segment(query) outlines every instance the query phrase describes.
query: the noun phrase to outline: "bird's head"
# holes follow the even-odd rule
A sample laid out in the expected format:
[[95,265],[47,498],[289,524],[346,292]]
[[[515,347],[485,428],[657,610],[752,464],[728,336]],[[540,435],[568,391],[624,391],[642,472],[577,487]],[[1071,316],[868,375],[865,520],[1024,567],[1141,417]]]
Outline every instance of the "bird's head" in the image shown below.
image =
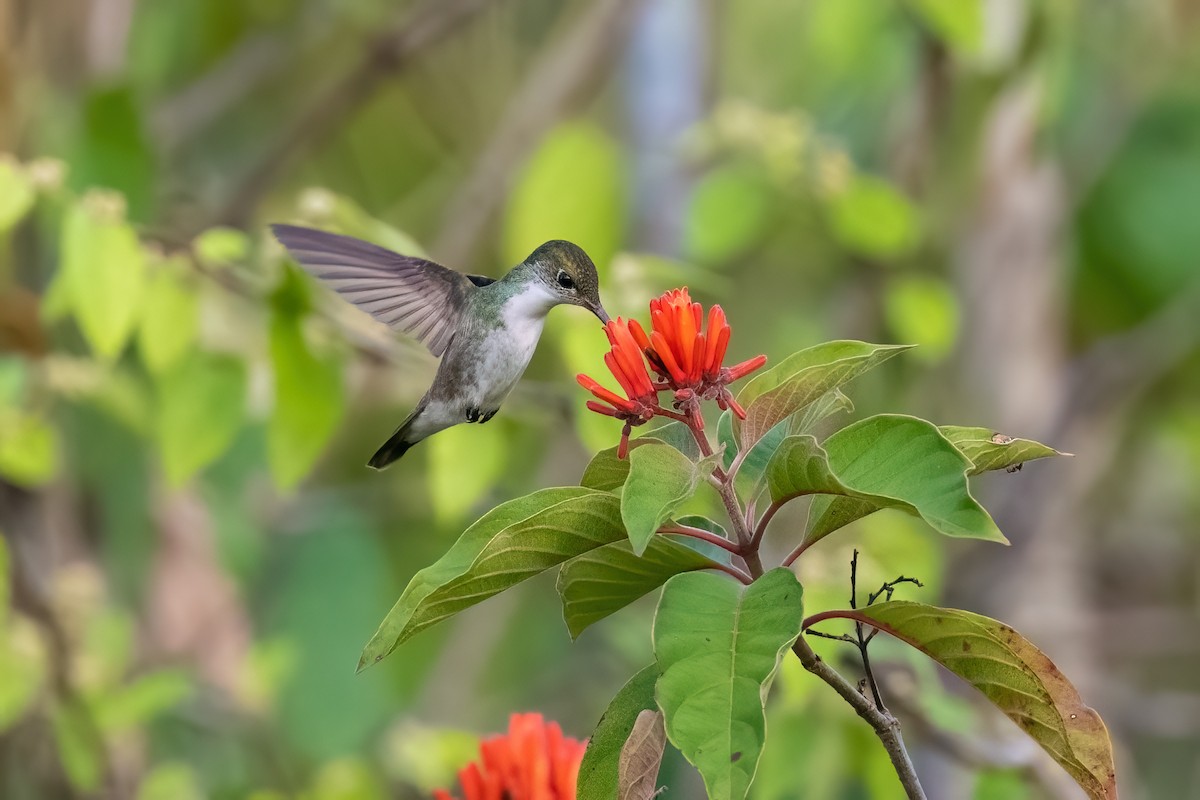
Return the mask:
[[565,240],[551,240],[538,247],[525,262],[534,266],[538,278],[561,303],[580,306],[593,312],[604,324],[610,320],[601,303],[597,270],[591,259],[579,246]]

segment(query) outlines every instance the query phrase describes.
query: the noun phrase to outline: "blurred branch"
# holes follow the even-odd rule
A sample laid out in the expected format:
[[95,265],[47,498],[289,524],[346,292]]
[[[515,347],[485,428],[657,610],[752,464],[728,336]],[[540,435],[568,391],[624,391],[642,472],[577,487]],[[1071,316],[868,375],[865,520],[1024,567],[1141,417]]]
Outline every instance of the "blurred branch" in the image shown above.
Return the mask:
[[361,58],[340,78],[322,91],[315,92],[311,103],[280,133],[279,137],[237,183],[225,204],[208,223],[239,225],[244,224],[257,203],[295,156],[312,143],[322,141],[359,106],[372,96],[380,82],[406,67],[418,53],[440,42],[489,5],[494,0],[426,0],[418,10],[397,27],[380,35],[363,47]]
[[570,111],[591,97],[614,61],[618,42],[625,36],[630,21],[641,0],[597,0],[588,6],[576,25],[549,48],[539,60],[511,102],[498,128],[460,189],[448,204],[441,230],[431,250],[447,264],[466,263],[494,212],[508,192],[511,177],[537,145],[543,133]]

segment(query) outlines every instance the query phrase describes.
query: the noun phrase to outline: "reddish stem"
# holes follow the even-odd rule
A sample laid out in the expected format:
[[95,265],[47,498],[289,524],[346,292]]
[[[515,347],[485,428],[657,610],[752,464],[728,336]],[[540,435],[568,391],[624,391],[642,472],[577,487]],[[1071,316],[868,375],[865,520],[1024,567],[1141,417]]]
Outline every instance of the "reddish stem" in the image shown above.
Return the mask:
[[705,541],[715,545],[735,555],[740,555],[740,548],[734,543],[714,533],[695,527],[680,525],[666,526],[658,529],[658,534],[674,534],[687,536]]

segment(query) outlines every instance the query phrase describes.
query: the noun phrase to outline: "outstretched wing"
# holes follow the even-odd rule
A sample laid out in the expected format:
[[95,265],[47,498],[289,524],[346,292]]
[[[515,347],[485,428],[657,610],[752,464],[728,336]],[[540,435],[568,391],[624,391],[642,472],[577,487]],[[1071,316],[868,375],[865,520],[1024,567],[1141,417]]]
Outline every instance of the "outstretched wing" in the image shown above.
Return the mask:
[[427,260],[403,255],[355,238],[297,226],[278,224],[271,226],[274,235],[306,270],[333,288],[344,298],[391,327],[413,336],[425,344],[436,357],[443,354],[457,326],[467,296],[479,283],[465,275]]

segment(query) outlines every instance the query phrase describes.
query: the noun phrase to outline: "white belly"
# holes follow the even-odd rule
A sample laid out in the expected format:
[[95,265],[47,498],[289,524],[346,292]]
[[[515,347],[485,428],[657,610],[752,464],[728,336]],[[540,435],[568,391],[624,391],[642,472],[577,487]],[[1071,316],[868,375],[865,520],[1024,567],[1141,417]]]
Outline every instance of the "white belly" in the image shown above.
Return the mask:
[[544,319],[514,321],[512,325],[498,331],[486,341],[481,353],[478,375],[479,407],[487,411],[498,408],[520,379],[533,355],[542,330]]

